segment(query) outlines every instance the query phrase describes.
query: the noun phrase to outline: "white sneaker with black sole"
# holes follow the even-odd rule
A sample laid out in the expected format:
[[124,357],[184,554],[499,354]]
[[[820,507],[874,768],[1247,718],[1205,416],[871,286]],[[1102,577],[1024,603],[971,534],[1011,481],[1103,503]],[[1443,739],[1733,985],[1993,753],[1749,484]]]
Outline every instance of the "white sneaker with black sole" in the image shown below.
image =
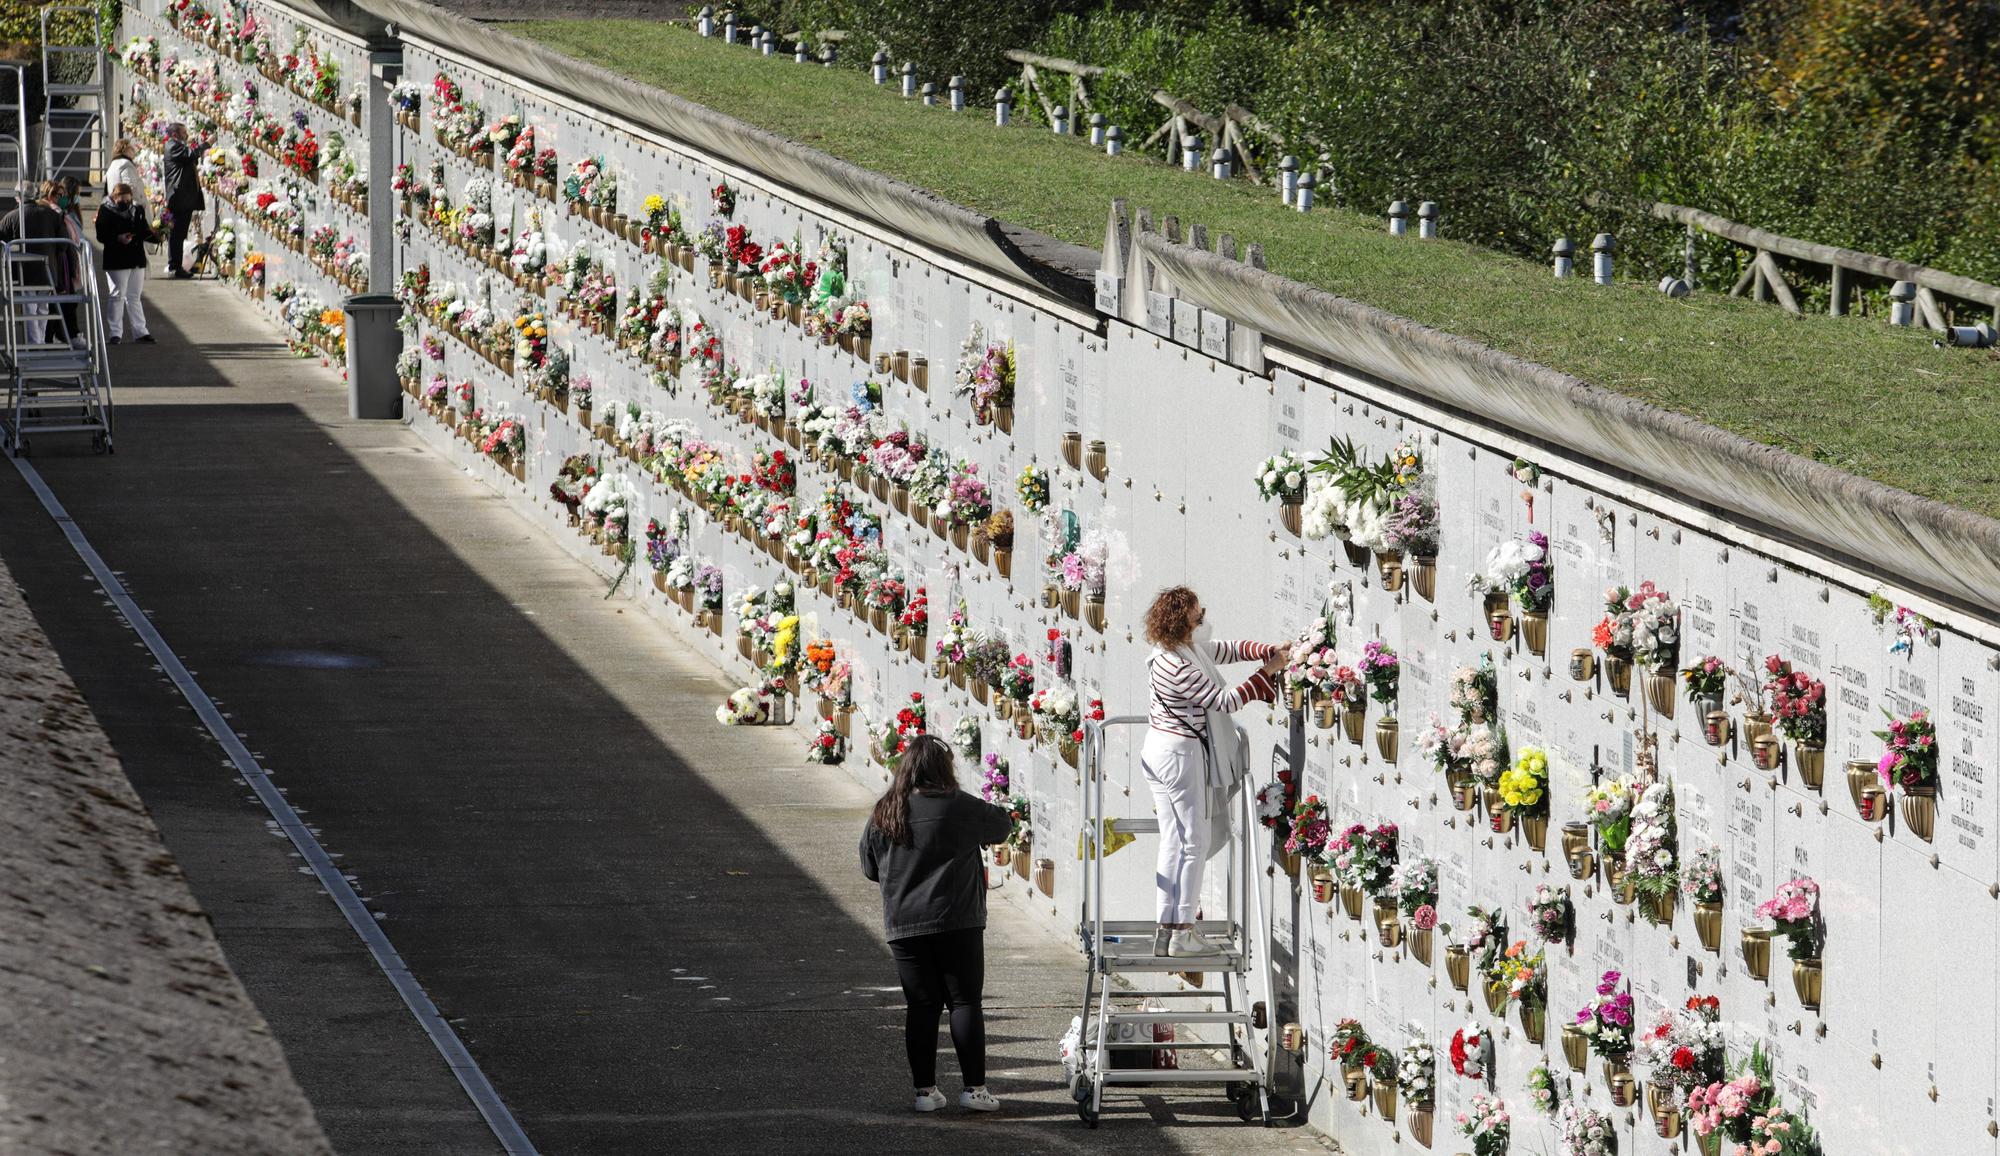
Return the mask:
[[960,1106],[968,1110],[979,1112],[993,1112],[999,1110],[1001,1103],[982,1085],[963,1090],[959,1099]]
[[934,1112],[944,1109],[948,1103],[946,1096],[936,1086],[916,1093],[914,1107],[917,1112],[924,1113]]

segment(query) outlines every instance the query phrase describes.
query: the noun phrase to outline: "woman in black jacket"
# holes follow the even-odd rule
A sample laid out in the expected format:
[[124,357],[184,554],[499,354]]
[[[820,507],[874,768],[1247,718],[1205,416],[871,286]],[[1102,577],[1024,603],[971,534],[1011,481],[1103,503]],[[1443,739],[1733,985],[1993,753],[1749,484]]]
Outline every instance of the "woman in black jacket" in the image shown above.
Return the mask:
[[122,183],[111,189],[111,198],[99,207],[95,220],[95,234],[103,249],[103,265],[112,289],[106,306],[109,342],[117,344],[129,329],[133,341],[152,343],[142,302],[148,260],[144,245],[157,238],[148,221],[145,208],[137,203],[133,187]]
[[936,1086],[937,1023],[942,1009],[949,1007],[952,1038],[964,1083],[960,1106],[977,1111],[996,1111],[1000,1103],[986,1091],[983,1010],[983,932],[986,921],[986,891],[982,847],[1006,840],[1013,826],[1008,812],[958,790],[951,749],[938,737],[926,735],[913,739],[902,754],[891,786],[877,803],[859,844],[863,874],[882,887],[885,931],[907,1001],[906,1045],[916,1091],[915,1108],[922,1113],[940,1110],[948,1102]]

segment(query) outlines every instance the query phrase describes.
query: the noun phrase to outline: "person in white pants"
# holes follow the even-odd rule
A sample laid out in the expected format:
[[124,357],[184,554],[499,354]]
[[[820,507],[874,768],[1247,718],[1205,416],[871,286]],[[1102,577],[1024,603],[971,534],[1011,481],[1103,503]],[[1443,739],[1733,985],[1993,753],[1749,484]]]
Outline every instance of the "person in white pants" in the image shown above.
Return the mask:
[[152,343],[142,301],[148,259],[143,246],[156,236],[148,221],[145,207],[137,202],[132,186],[122,183],[113,187],[111,198],[99,207],[94,230],[103,251],[103,266],[111,287],[106,320],[110,343],[118,343],[127,336],[139,342]]
[[[1192,930],[1210,841],[1210,796],[1237,781],[1247,768],[1241,732],[1227,716],[1252,701],[1276,701],[1275,673],[1285,664],[1286,647],[1251,641],[1216,641],[1208,637],[1204,608],[1192,590],[1178,585],[1158,594],[1146,614],[1146,636],[1155,648],[1149,656],[1149,729],[1141,751],[1141,769],[1152,791],[1162,834],[1156,873],[1160,916],[1154,953],[1179,957],[1215,954],[1220,948]],[[1260,660],[1264,667],[1232,690],[1225,684],[1217,668],[1220,663]]]

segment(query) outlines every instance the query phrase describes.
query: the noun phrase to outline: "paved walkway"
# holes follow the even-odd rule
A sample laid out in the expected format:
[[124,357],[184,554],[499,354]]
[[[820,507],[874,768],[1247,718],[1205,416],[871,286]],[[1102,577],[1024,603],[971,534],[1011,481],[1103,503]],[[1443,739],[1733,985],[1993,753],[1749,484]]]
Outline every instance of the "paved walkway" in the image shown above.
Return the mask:
[[[991,1083],[1010,1105],[998,1118],[911,1115],[900,1046],[901,1002],[880,933],[876,895],[855,871],[853,845],[871,796],[838,772],[804,765],[791,732],[718,728],[711,713],[726,685],[657,624],[616,600],[560,547],[396,423],[350,423],[335,373],[285,355],[272,328],[227,290],[199,282],[156,284],[149,295],[160,345],[117,349],[118,454],[104,459],[46,438],[33,459],[72,515],[357,884],[408,963],[542,1152],[605,1154],[809,1147],[837,1152],[1320,1150],[1305,1129],[1249,1130],[1220,1101],[1150,1100],[1085,1133],[1060,1088],[1054,1049],[1081,985],[1076,955],[1001,902],[989,930]],[[76,558],[12,468],[0,467],[0,551],[99,717],[213,922],[229,960],[273,1028],[336,1149],[343,1153],[494,1153],[497,1145],[388,983],[181,701],[86,581]]]

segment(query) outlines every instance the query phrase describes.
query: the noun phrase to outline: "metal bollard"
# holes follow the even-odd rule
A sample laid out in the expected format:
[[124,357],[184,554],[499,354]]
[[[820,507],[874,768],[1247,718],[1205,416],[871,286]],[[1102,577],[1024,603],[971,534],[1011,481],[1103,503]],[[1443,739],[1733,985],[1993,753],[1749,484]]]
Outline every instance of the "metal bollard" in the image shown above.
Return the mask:
[[1227,181],[1231,175],[1231,155],[1228,149],[1219,147],[1213,151],[1210,157],[1212,178]]
[[1392,202],[1388,209],[1388,215],[1389,221],[1388,230],[1391,236],[1404,236],[1407,231],[1408,208],[1404,200],[1398,199]]
[[920,95],[923,105],[927,107],[933,107],[937,104],[936,93],[936,87],[934,82],[923,82],[920,91]]
[[1201,141],[1198,136],[1190,134],[1182,137],[1182,166],[1185,171],[1194,172],[1199,167],[1201,154]]
[[764,31],[758,41],[761,55],[769,57],[775,53],[775,34],[769,31]]
[[1115,124],[1108,127],[1106,131],[1104,145],[1107,156],[1119,156],[1122,152],[1122,142],[1123,138],[1122,129]]
[[1308,172],[1299,177],[1295,192],[1294,207],[1301,213],[1309,212],[1313,208],[1314,192],[1316,181],[1315,174]]
[[1988,323],[1982,322],[1972,326],[1951,326],[1945,331],[1948,344],[1958,347],[1981,348],[1989,347],[1995,344],[1996,336],[1994,328]]
[[1613,253],[1615,249],[1615,240],[1610,233],[1600,233],[1594,237],[1591,248],[1594,256],[1594,282],[1599,285],[1611,285],[1613,281]]
[[1662,277],[1657,287],[1660,292],[1674,299],[1682,299],[1692,294],[1692,288],[1685,280],[1669,274]]
[[907,98],[913,97],[916,92],[915,66],[913,62],[906,61],[902,65],[900,71],[901,82],[900,91],[902,97]]
[[1432,201],[1426,201],[1421,203],[1418,209],[1420,239],[1434,239],[1437,234],[1438,209],[1436,203]]
[[807,64],[810,58],[808,47],[805,41],[801,40],[795,43],[794,58],[796,64]]
[[1916,289],[1915,283],[1910,281],[1898,281],[1893,284],[1890,294],[1892,300],[1890,322],[1891,326],[1908,327],[1915,323],[1916,311],[1915,307]]
[[1575,250],[1573,243],[1566,237],[1559,237],[1552,247],[1553,267],[1555,279],[1567,279],[1572,275]]
[[1103,113],[1093,112],[1088,123],[1090,127],[1090,143],[1094,146],[1102,146],[1104,143],[1107,120]]
[[733,12],[724,14],[723,23],[723,35],[724,43],[732,45],[737,43],[737,29],[736,18]]
[[1281,194],[1281,203],[1288,207],[1293,204],[1299,181],[1299,163],[1297,157],[1289,154],[1281,158],[1279,165],[1279,186]]
[[704,38],[711,38],[714,33],[714,10],[712,6],[705,6],[699,11],[698,22],[698,33]]
[[1011,105],[1011,91],[1005,86],[996,91],[994,98],[994,106],[995,122],[997,126],[1004,127],[1010,123]]
[[888,56],[885,50],[878,50],[871,59],[871,76],[874,84],[879,86],[885,84],[888,76]]
[[965,107],[965,81],[962,75],[954,75],[948,80],[949,107],[952,112],[962,112]]
[[1069,130],[1069,114],[1066,106],[1058,104],[1053,109],[1051,115],[1051,130],[1056,135],[1066,135]]

